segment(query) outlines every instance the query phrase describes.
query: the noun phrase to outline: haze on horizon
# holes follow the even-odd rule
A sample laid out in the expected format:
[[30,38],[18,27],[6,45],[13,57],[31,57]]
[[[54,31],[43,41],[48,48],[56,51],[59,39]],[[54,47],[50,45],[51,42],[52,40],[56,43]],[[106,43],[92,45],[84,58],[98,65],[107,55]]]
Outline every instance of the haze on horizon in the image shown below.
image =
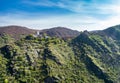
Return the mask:
[[101,30],[109,27],[112,26],[120,24],[120,0],[11,0],[0,0],[0,26],[14,25],[25,26],[34,29],[43,29],[55,27],[60,26],[70,28],[74,30],[82,31],[85,30],[91,31],[92,30]]

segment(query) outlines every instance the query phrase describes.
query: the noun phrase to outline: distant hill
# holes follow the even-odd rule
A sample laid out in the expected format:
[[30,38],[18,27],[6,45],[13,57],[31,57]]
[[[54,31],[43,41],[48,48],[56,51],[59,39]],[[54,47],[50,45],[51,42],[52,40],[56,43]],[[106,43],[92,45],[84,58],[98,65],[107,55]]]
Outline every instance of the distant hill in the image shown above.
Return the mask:
[[108,36],[113,38],[114,39],[120,39],[120,25],[115,25],[117,26],[113,26],[102,31],[104,34]]
[[[38,30],[39,32],[40,30],[40,34],[44,34],[45,33],[49,36],[54,37],[65,38],[63,39],[69,38],[73,38],[79,35],[80,34],[79,31],[73,30],[67,28],[61,27],[57,27],[49,29]],[[30,29],[26,27],[18,26],[3,26],[5,27],[0,27],[0,34],[8,34],[14,38],[17,39],[21,38],[20,37],[20,36],[25,35],[32,34],[36,34],[37,30],[36,30]]]
[[69,38],[73,38],[79,35],[80,33],[80,32],[76,30],[72,30],[64,27],[54,27],[56,28],[46,29],[40,31],[41,34],[45,33],[49,36],[53,37],[66,38],[64,39]]
[[98,34],[102,36],[105,36],[110,37],[116,40],[120,40],[120,25],[115,25],[117,26],[108,27],[108,28],[103,30],[93,31],[90,33]]
[[20,38],[21,35],[26,35],[35,33],[35,30],[30,29],[25,27],[20,26],[16,26],[12,25],[14,26],[8,26],[0,27],[0,34],[9,34],[11,36],[16,39]]

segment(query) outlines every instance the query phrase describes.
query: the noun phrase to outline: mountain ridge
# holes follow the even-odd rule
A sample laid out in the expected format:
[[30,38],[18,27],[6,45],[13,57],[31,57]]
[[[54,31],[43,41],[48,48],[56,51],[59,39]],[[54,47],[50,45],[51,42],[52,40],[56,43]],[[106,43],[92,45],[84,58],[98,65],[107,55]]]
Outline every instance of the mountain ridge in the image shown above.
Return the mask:
[[70,29],[69,28],[61,27],[53,27],[55,28],[45,29],[41,30],[40,33],[45,33],[50,36],[53,37],[66,38],[73,38],[79,35],[81,33],[79,31]]
[[65,38],[63,39],[69,38],[73,38],[79,35],[80,33],[80,32],[76,30],[72,30],[64,27],[55,27],[53,28],[40,30],[30,29],[26,27],[19,26],[14,25],[8,26],[0,27],[0,34],[6,33],[5,34],[13,35],[11,36],[14,37],[16,40],[17,36],[19,40],[19,36],[22,35],[35,34],[36,36],[38,31],[39,32],[41,36],[41,33],[43,36],[44,33],[48,35],[49,36],[53,37],[54,35],[54,37]]

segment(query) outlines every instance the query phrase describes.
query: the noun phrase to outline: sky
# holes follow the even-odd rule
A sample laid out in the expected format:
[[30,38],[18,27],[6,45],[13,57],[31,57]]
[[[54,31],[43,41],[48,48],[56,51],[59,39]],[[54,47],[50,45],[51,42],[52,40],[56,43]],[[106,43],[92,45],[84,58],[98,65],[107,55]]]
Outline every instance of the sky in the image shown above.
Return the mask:
[[29,28],[36,29],[40,29],[38,30],[49,28],[62,26],[60,27],[66,27],[71,29],[80,31],[87,30],[89,31],[94,30],[102,30],[111,26],[117,25],[120,24],[120,0],[0,0],[0,26],[17,25],[21,26],[25,26]]

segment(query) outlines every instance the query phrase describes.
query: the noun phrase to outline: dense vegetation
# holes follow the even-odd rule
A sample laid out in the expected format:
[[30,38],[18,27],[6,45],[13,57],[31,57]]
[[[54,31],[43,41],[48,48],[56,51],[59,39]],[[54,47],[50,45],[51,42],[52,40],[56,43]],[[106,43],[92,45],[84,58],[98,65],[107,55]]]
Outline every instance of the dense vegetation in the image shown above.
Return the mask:
[[[118,36],[114,34],[119,34],[119,30],[118,26],[115,30],[116,32],[112,34],[114,35],[108,35],[110,31],[114,29],[114,28],[107,29],[103,32],[86,32],[88,31],[83,32],[77,37],[73,39],[67,41],[59,38],[53,37],[44,36],[42,37],[34,37],[33,35],[29,35],[24,38],[21,39],[16,41],[7,35],[1,35],[0,38],[0,83],[119,83],[120,79],[120,49],[120,40]],[[106,32],[106,34],[102,33]]]

